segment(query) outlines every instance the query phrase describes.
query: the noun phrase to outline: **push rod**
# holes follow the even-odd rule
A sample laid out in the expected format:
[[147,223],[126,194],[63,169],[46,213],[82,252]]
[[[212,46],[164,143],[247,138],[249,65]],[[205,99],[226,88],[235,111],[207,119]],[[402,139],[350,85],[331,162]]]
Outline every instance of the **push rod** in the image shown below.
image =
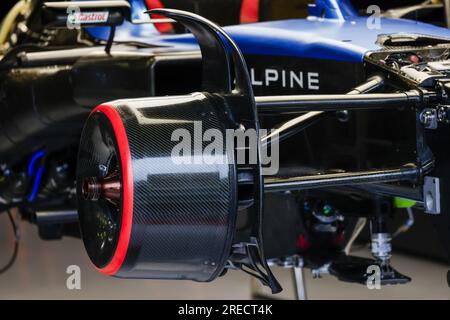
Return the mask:
[[385,79],[383,75],[375,75],[366,79],[366,81],[360,84],[354,88],[349,92],[347,94],[353,95],[354,94],[362,94],[372,92],[383,87],[385,83]]
[[265,192],[270,192],[293,191],[318,188],[326,188],[344,186],[351,186],[363,184],[402,181],[415,181],[420,177],[421,171],[417,166],[410,165],[392,169],[385,169],[354,172],[333,173],[302,176],[281,178],[279,177],[266,177],[264,180],[264,184]]
[[399,197],[415,201],[419,203],[423,203],[423,196],[419,188],[415,188],[404,186],[392,184],[372,183],[374,184],[358,185],[353,188],[360,190],[381,195],[388,196],[392,196]]
[[355,94],[337,94],[315,95],[300,95],[278,96],[263,96],[255,97],[256,104],[259,114],[293,114],[302,112],[315,111],[365,110],[372,109],[393,109],[401,107],[417,107],[422,101],[422,97],[419,91],[413,90],[397,93],[377,93]]
[[[263,147],[267,147],[270,143],[274,142],[273,138],[277,136],[276,140],[280,142],[302,131],[322,119],[326,113],[323,111],[310,111],[281,124],[272,129],[270,133],[261,139],[262,145]],[[347,95],[354,95],[371,92],[378,89],[384,85],[384,77],[380,75],[376,75],[371,77],[347,93]]]

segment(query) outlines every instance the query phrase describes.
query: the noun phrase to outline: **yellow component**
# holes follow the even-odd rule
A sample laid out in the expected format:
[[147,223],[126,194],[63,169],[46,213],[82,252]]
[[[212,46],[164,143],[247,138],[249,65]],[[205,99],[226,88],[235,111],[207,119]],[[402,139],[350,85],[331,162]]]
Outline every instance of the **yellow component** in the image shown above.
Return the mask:
[[394,197],[393,199],[393,203],[395,208],[408,208],[413,207],[416,203],[416,201],[411,200],[398,197]]
[[4,45],[7,41],[15,22],[17,18],[20,14],[24,14],[29,9],[31,2],[30,0],[19,0],[14,6],[8,13],[3,20],[1,25],[0,28],[0,46]]

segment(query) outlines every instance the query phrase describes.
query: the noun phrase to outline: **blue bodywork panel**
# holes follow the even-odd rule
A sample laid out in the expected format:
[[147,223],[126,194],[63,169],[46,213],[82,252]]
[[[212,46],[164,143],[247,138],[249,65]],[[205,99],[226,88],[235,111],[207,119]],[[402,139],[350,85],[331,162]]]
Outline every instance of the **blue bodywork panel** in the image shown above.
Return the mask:
[[[450,38],[450,30],[435,26],[410,20],[381,18],[379,29],[368,28],[368,17],[358,16],[347,0],[342,1],[334,0],[317,0],[315,5],[309,7],[310,16],[306,19],[299,19],[265,22],[225,27],[225,29],[236,42],[244,54],[297,57],[323,59],[338,61],[361,62],[366,52],[381,48],[375,43],[379,34],[411,33]],[[136,41],[152,45],[164,46],[173,51],[185,50],[197,50],[196,41],[191,34],[178,35],[161,35],[152,24],[134,24],[126,22],[117,29],[115,41]],[[147,15],[143,13],[146,9],[143,0],[130,0],[133,10],[133,19],[148,19]],[[103,27],[95,27],[88,30],[91,35],[97,39],[106,40],[110,29]]]

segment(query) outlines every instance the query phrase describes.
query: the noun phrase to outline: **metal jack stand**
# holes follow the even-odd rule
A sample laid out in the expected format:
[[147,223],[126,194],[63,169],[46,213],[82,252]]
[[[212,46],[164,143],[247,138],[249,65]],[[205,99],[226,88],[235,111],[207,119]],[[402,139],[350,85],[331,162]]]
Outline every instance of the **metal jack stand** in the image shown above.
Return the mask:
[[304,275],[304,262],[302,257],[298,255],[293,255],[287,257],[268,260],[269,266],[277,266],[285,268],[291,268],[294,282],[295,296],[296,300],[307,300],[307,296]]
[[305,286],[304,271],[304,263],[302,258],[298,256],[294,256],[293,267],[293,273],[296,292],[296,300],[307,300],[306,285]]
[[[387,231],[385,217],[381,212],[370,222],[371,236],[371,250],[372,254],[376,260],[379,267],[380,268],[381,284],[387,284],[406,283],[410,281],[410,278],[399,273],[391,267],[390,260],[391,259],[392,247],[391,243],[392,237]],[[382,203],[381,201],[377,203],[377,208]]]

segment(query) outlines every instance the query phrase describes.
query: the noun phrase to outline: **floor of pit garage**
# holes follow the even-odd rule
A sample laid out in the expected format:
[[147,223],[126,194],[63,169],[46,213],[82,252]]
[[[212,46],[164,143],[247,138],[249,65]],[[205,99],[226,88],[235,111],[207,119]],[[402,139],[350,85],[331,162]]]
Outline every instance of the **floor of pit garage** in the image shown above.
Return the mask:
[[[36,227],[24,222],[20,223],[21,237],[20,249],[17,261],[11,269],[0,276],[0,299],[248,299],[252,298],[251,279],[242,272],[233,271],[214,282],[204,284],[187,281],[137,280],[124,280],[104,276],[96,272],[91,265],[85,252],[81,241],[73,238],[65,238],[61,241],[43,241],[39,239]],[[312,279],[310,272],[306,271],[306,283],[308,298],[314,299],[450,299],[450,290],[446,283],[447,266],[439,263],[401,254],[394,254],[393,264],[397,269],[413,278],[410,284],[384,287],[380,290],[369,290],[364,286],[339,282],[331,276],[325,276],[321,279]],[[0,267],[7,261],[13,246],[13,237],[7,217],[4,213],[0,217]],[[279,268],[274,270],[285,290],[276,298],[293,298],[293,288],[291,271]],[[67,277],[66,270],[69,265],[79,265],[81,270],[81,290],[68,290],[66,286]],[[367,251],[355,251],[354,255],[368,255]],[[258,286],[252,285],[260,293]]]

